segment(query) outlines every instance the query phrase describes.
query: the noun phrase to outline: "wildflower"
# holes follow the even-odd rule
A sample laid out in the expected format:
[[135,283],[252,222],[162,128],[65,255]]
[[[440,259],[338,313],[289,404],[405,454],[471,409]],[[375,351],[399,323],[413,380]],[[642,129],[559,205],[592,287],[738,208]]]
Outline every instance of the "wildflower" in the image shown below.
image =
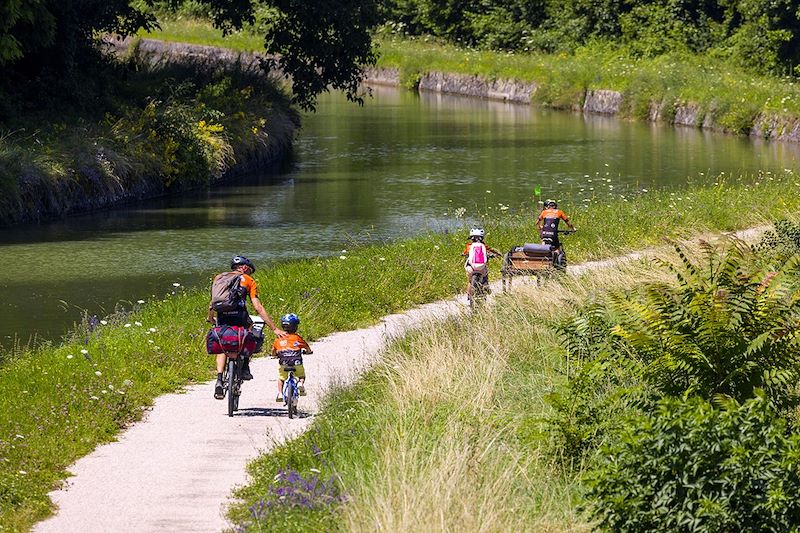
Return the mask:
[[142,323],[138,321],[134,322],[135,325],[139,327],[143,326],[142,325]]
[[101,390],[101,394],[107,394],[108,391],[106,389],[102,389],[104,390]]
[[486,190],[486,193],[491,193],[491,190]]
[[145,302],[144,300],[140,299],[136,301],[138,302],[136,303],[140,304],[144,304]]
[[181,285],[180,283],[174,282],[176,283],[171,284],[175,287],[180,287]]
[[154,342],[151,338],[150,340],[149,338],[148,343],[153,344]]
[[310,468],[310,471],[316,473],[320,473],[320,470],[316,468]]
[[129,387],[134,384],[133,383],[131,380],[127,379],[123,381],[123,386],[128,387]]
[[127,323],[123,326],[126,328],[132,327],[131,326],[131,324],[129,323]]
[[99,400],[99,398],[98,397],[93,395],[94,396],[90,396],[90,399],[93,400]]
[[15,437],[15,438],[19,439],[23,439],[25,438],[24,435],[20,434],[16,434]]
[[85,355],[89,353],[88,352],[86,349],[81,349],[81,353]]
[[378,260],[380,261],[384,261],[386,260],[385,257],[379,257]]
[[434,249],[437,250],[441,249],[440,248],[440,246],[438,245],[434,245]]
[[150,329],[149,327],[149,332],[155,332],[157,331],[155,327],[151,327]]
[[340,258],[338,259],[345,260],[346,258],[346,256],[342,255],[338,257]]
[[73,355],[69,354],[71,355],[67,355],[67,359],[72,359],[73,357]]
[[99,371],[95,371],[95,375],[100,376],[102,375],[102,372],[98,370]]
[[342,255],[343,254],[348,252],[346,251],[348,250],[345,249],[341,250]]
[[101,319],[100,324],[105,325],[109,324],[108,323],[106,320],[102,320]]
[[27,472],[24,470],[20,470],[17,472],[21,475],[27,475]]

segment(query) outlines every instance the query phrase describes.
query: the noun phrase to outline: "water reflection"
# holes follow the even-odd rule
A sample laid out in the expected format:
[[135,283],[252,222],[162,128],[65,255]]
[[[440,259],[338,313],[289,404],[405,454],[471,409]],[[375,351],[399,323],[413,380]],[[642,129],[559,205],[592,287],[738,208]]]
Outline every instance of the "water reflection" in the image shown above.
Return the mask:
[[425,93],[421,95],[377,87],[363,109],[334,94],[321,99],[317,114],[305,117],[291,170],[279,175],[267,174],[223,188],[171,198],[158,199],[42,225],[15,228],[0,235],[0,251],[8,268],[0,283],[0,337],[37,331],[55,337],[78,317],[76,306],[100,313],[112,309],[118,300],[136,300],[143,294],[163,294],[175,281],[190,285],[204,283],[212,272],[223,268],[231,255],[244,252],[260,263],[332,253],[348,246],[353,238],[384,240],[433,228],[439,230],[461,224],[448,213],[459,206],[474,214],[476,206],[517,205],[530,200],[534,187],[540,184],[545,195],[559,198],[579,224],[581,201],[596,194],[621,194],[630,189],[670,187],[686,182],[688,175],[701,182],[721,171],[730,173],[795,167],[800,147],[654,124],[635,123],[612,118],[535,109],[529,106]]

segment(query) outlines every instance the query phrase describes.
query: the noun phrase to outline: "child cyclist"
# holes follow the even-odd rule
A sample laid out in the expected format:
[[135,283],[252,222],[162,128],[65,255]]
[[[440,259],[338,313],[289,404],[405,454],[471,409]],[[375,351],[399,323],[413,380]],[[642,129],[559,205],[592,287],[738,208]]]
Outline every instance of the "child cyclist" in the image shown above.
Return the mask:
[[274,341],[271,354],[279,360],[279,374],[278,393],[275,402],[283,402],[283,394],[282,394],[284,382],[289,376],[284,367],[291,366],[295,367],[295,375],[299,381],[298,391],[302,397],[306,394],[304,385],[305,375],[302,358],[303,352],[310,354],[312,350],[305,340],[296,333],[300,322],[299,317],[293,313],[282,315],[280,322],[287,335],[279,338]]
[[484,242],[485,232],[482,228],[472,228],[469,235],[469,239],[461,256],[466,256],[465,267],[467,279],[467,294],[470,299],[472,295],[472,288],[471,279],[473,274],[478,273],[483,277],[482,281],[488,281],[488,261],[490,254],[501,255],[498,251],[490,247]]

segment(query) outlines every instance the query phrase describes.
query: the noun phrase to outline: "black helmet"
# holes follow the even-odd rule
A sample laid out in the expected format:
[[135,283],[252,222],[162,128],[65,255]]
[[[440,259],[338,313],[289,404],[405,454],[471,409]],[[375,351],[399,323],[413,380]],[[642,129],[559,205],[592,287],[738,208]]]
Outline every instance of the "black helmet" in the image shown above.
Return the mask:
[[232,258],[231,263],[231,270],[236,270],[236,268],[243,265],[250,267],[253,273],[256,271],[254,264],[248,259],[246,257],[237,255]]
[[548,208],[549,207],[556,208],[557,206],[557,202],[551,199],[549,199],[544,202],[544,207]]

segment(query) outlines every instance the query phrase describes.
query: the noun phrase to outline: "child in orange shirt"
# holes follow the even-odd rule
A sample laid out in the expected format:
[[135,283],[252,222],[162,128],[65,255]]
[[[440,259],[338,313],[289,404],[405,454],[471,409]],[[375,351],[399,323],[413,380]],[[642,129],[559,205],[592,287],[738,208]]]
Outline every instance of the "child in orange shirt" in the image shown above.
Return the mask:
[[287,332],[286,336],[278,338],[274,341],[271,354],[279,359],[279,373],[278,394],[275,402],[283,402],[283,388],[284,382],[288,377],[288,373],[284,368],[292,365],[295,369],[294,375],[299,379],[298,391],[301,396],[306,395],[304,384],[306,375],[304,370],[302,356],[304,352],[310,354],[312,350],[306,341],[296,333],[300,320],[296,314],[290,313],[281,317],[281,326]]

